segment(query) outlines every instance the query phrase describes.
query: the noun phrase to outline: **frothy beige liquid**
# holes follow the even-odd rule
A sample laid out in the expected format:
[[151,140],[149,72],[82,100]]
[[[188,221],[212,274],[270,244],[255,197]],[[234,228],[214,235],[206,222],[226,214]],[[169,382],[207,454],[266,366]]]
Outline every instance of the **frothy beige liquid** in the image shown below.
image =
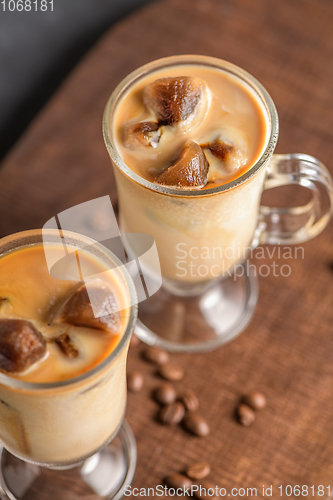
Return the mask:
[[[118,165],[114,165],[118,191],[123,233],[140,232],[149,234],[155,239],[164,280],[183,286],[197,284],[218,278],[243,259],[252,241],[257,225],[258,214],[265,173],[263,168],[246,181],[225,191],[204,196],[205,190],[234,180],[252,167],[262,154],[267,143],[269,132],[269,123],[263,103],[251,88],[239,78],[217,68],[194,64],[171,67],[143,76],[121,96],[111,121],[111,127],[116,148],[127,166],[143,178],[152,181],[172,163],[187,140],[192,140],[199,144],[214,136],[221,130],[235,138],[235,145],[239,150],[243,161],[239,168],[229,171],[225,170],[215,175],[209,175],[213,165],[209,165],[208,182],[205,187],[195,191],[196,196],[183,196],[182,189],[178,187],[179,195],[160,192],[145,187],[129,177]],[[159,146],[135,149],[124,146],[124,127],[129,123],[155,119],[145,106],[143,98],[145,87],[160,78],[185,76],[198,77],[207,83],[211,101],[208,110],[198,125],[187,129],[175,125],[163,127]]]
[[[186,65],[173,68],[168,68],[150,75],[140,81],[124,95],[118,108],[113,122],[117,149],[127,165],[138,174],[148,180],[152,181],[172,163],[187,140],[193,140],[199,144],[207,142],[207,137],[214,137],[214,133],[221,130],[228,131],[237,136],[246,150],[244,154],[244,164],[234,172],[226,172],[222,177],[209,181],[205,188],[212,187],[229,182],[240,176],[252,166],[260,156],[265,144],[267,131],[267,126],[262,106],[249,86],[245,85],[236,77],[220,70],[198,66]],[[157,120],[144,103],[144,88],[157,79],[183,76],[198,77],[208,85],[210,103],[206,114],[188,131],[184,131],[176,125],[162,127],[161,140],[156,148],[150,147],[143,149],[131,150],[124,146],[123,134],[124,124],[153,120]]]
[[[0,440],[9,451],[22,458],[45,464],[64,464],[77,461],[90,455],[113,436],[121,423],[124,414],[126,401],[126,381],[125,374],[127,349],[124,349],[114,361],[99,372],[75,384],[49,389],[16,389],[0,384]],[[102,273],[103,279],[112,290],[120,309],[121,326],[117,334],[100,330],[52,323],[50,319],[56,309],[80,282],[74,280],[64,281],[52,278],[48,272],[42,244],[17,250],[0,259],[0,297],[7,300],[0,301],[0,318],[28,319],[47,341],[47,354],[23,373],[5,373],[11,377],[26,382],[44,383],[68,380],[91,370],[108,357],[117,345],[127,326],[129,310],[129,301],[126,287],[113,270],[107,270],[102,262],[80,248],[80,263],[93,274]],[[52,339],[62,334],[65,329],[70,334],[79,352],[78,358],[69,359]],[[63,248],[51,243],[48,248],[55,258],[62,257]],[[76,275],[68,268],[68,276]]]

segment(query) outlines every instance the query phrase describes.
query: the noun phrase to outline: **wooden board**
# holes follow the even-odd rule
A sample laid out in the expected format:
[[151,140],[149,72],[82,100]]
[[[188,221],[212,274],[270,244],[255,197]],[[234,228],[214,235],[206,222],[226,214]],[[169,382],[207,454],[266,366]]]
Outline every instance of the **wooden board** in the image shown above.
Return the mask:
[[[116,196],[113,175],[102,137],[101,123],[104,106],[115,85],[129,72],[141,64],[162,56],[185,53],[207,54],[226,59],[243,67],[260,80],[272,95],[279,111],[281,131],[277,152],[305,152],[319,157],[332,171],[333,133],[332,95],[333,65],[333,3],[327,0],[167,0],[154,3],[132,15],[114,27],[86,57],[51,100],[3,163],[0,175],[0,236],[25,229],[40,227],[52,216],[79,203],[104,195]],[[332,347],[333,235],[332,224],[317,239],[304,245],[304,259],[289,260],[292,270],[290,277],[260,277],[260,299],[253,322],[237,340],[211,354],[171,356],[186,368],[186,378],[176,386],[192,388],[199,396],[201,412],[210,423],[212,434],[207,438],[192,437],[180,427],[163,427],[155,419],[159,407],[151,398],[151,392],[159,382],[152,367],[140,358],[141,346],[132,350],[129,357],[129,368],[144,371],[147,385],[139,394],[129,394],[127,417],[136,435],[138,446],[138,465],[133,487],[156,487],[168,473],[181,470],[192,461],[207,460],[212,466],[211,481],[230,490],[234,487],[256,487],[261,497],[263,485],[274,485],[274,497],[278,498],[277,485],[333,484],[333,352]],[[244,428],[235,421],[234,413],[241,395],[254,389],[261,390],[267,395],[268,405],[251,428]]]

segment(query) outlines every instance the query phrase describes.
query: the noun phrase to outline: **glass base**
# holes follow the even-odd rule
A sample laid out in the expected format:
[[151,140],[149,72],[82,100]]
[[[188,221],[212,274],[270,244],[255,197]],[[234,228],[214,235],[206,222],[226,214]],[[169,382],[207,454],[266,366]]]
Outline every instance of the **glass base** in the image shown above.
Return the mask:
[[173,352],[203,352],[213,350],[230,341],[242,332],[252,319],[258,298],[258,280],[253,266],[248,266],[246,262],[241,266],[237,266],[237,272],[216,283],[196,296],[181,296],[171,292],[162,287],[157,293],[139,305],[139,319],[135,328],[136,335],[144,342],[150,345],[154,345]]
[[64,470],[54,470],[27,463],[10,454],[6,449],[1,449],[0,479],[1,483],[0,497],[5,500],[44,500],[48,499],[57,500],[90,500],[109,499],[118,500],[123,496],[126,486],[131,484],[135,471],[137,454],[135,438],[128,424],[124,422],[118,434],[110,444],[78,466]]

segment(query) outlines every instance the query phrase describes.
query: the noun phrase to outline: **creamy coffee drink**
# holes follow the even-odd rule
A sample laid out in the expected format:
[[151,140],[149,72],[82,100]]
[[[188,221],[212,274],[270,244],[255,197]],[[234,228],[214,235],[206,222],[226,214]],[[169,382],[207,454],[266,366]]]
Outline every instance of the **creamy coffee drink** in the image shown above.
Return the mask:
[[[7,450],[21,458],[42,464],[63,464],[77,462],[91,455],[114,436],[122,422],[126,403],[126,365],[127,345],[110,364],[106,361],[120,342],[128,325],[131,304],[126,283],[116,268],[110,270],[102,260],[83,249],[78,249],[79,268],[82,275],[99,275],[96,279],[77,280],[77,260],[70,259],[63,269],[67,279],[56,279],[50,275],[45,258],[43,244],[36,244],[17,249],[0,257],[0,373],[0,436],[0,440]],[[47,247],[48,256],[56,262],[63,254],[63,246],[51,242]],[[3,383],[3,375],[7,376],[8,384]],[[92,310],[91,298],[95,304]],[[100,311],[96,318],[96,308]]]
[[254,92],[237,78],[219,70],[197,66],[188,65],[167,68],[144,77],[124,95],[119,105],[113,121],[117,149],[128,166],[139,175],[153,182],[181,189],[192,189],[209,188],[232,181],[251,167],[259,157],[266,142],[267,128],[264,110]]
[[121,223],[124,234],[134,232],[147,233],[155,239],[159,255],[164,282],[185,285],[199,284],[221,276],[234,265],[244,259],[254,237],[265,173],[261,168],[253,175],[246,175],[262,156],[269,139],[270,125],[264,101],[253,87],[238,75],[226,62],[200,56],[188,56],[188,63],[184,62],[187,56],[177,56],[152,63],[135,72],[132,81],[128,78],[116,97],[110,100],[105,113],[104,131],[106,143],[113,161],[119,197]]

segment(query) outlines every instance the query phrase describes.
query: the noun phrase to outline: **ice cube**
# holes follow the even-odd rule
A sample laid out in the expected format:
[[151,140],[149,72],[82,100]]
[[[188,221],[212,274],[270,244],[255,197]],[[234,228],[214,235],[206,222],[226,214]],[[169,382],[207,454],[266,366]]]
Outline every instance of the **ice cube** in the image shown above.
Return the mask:
[[21,372],[26,370],[34,363],[43,357],[46,352],[46,342],[42,335],[34,326],[31,322],[25,320],[11,319],[0,319],[0,368],[8,372]]
[[113,333],[119,333],[121,325],[121,319],[116,299],[114,294],[110,288],[106,283],[95,280],[84,284],[80,286],[67,298],[58,311],[54,319],[55,322],[59,321],[77,326],[111,331]]
[[146,147],[151,147],[156,148],[158,145],[160,139],[161,133],[158,123],[151,121],[146,121],[132,124],[126,124],[123,129],[123,145],[129,149],[134,149]]
[[198,141],[203,150],[209,164],[208,181],[212,182],[236,172],[240,168],[245,165],[248,160],[248,148],[245,139],[238,133],[230,129],[221,129],[212,131],[203,137]]
[[211,101],[210,92],[205,81],[198,78],[185,76],[173,77],[159,79],[150,84],[145,88],[144,95],[144,101],[148,109],[155,116],[160,125],[171,125],[180,124],[188,130],[190,130],[200,124],[208,109]]
[[169,186],[186,189],[201,188],[205,186],[207,182],[208,163],[200,146],[193,141],[188,141],[183,148],[180,154],[172,164],[154,180],[158,183]]
[[57,338],[56,337],[55,342],[66,357],[72,359],[76,358],[79,356],[79,352],[74,345],[72,340],[70,336],[68,334],[64,333]]

